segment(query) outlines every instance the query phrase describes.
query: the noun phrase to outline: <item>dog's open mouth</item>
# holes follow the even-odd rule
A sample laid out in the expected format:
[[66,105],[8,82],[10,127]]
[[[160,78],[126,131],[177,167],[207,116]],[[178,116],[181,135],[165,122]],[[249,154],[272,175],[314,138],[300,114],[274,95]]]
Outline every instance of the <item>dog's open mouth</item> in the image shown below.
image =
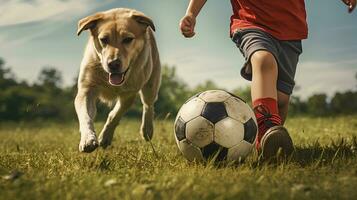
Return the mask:
[[126,72],[120,73],[110,73],[109,76],[109,83],[114,86],[119,86],[124,82],[125,78],[125,76],[128,70],[124,71]]

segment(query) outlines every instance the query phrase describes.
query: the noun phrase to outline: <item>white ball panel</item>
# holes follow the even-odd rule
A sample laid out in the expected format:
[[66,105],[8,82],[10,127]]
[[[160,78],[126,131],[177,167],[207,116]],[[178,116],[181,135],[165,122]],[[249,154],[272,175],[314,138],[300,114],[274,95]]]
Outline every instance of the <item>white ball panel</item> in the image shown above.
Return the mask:
[[227,100],[223,103],[225,104],[228,116],[243,123],[247,122],[250,118],[254,117],[255,118],[254,112],[252,110],[249,105],[239,99],[235,97],[232,97]]
[[186,124],[186,138],[190,141],[195,145],[199,147],[203,147],[209,144],[213,141],[214,127],[214,125],[206,119],[200,116],[190,121]]
[[227,160],[230,161],[238,161],[243,159],[243,160],[252,152],[254,145],[247,142],[243,140],[238,145],[234,146],[233,147],[228,149]]
[[197,147],[191,144],[191,142],[186,139],[183,140],[178,142],[179,149],[180,149],[184,156],[184,157],[190,161],[195,161],[193,160],[202,161],[203,159],[203,158],[201,150]]
[[205,103],[202,99],[195,97],[197,98],[194,98],[189,101],[182,106],[178,114],[185,122],[187,122],[201,115],[201,113],[205,104]]
[[228,98],[232,96],[228,93],[222,90],[209,90],[200,94],[199,97],[205,101],[206,102],[222,102],[228,99]]
[[227,148],[233,147],[243,140],[244,136],[244,127],[242,123],[229,117],[228,117],[224,119],[215,124],[214,141],[219,144]]

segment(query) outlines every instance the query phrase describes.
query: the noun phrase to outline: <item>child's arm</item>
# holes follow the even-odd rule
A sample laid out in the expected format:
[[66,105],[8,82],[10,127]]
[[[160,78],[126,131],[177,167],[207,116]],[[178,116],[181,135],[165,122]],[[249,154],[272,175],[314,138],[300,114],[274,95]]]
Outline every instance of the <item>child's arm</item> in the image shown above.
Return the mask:
[[356,0],[342,0],[348,7],[348,10],[350,14],[355,8],[356,6]]
[[179,26],[179,27],[181,31],[184,36],[189,38],[194,36],[195,34],[194,30],[196,22],[196,18],[199,13],[201,9],[204,5],[207,0],[190,0],[190,2],[187,10],[185,15],[181,20]]

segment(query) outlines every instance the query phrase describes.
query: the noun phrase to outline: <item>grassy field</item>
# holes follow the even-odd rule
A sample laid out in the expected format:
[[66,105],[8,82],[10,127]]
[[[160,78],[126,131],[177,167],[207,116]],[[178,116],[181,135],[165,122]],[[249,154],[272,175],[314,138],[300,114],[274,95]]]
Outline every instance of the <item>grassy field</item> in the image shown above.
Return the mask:
[[[59,123],[0,123],[0,199],[157,199],[340,199],[357,199],[357,116],[331,118],[292,118],[288,120],[287,124],[296,145],[295,155],[288,161],[270,164],[257,161],[257,156],[253,153],[244,164],[219,167],[208,165],[189,163],[181,156],[174,140],[173,133],[172,121],[156,121],[156,134],[153,141],[155,152],[149,144],[139,138],[139,120],[124,120],[117,130],[112,147],[106,150],[100,149],[90,154],[83,154],[78,152],[79,135],[76,123],[63,124]],[[100,129],[103,124],[99,123],[95,126]]]

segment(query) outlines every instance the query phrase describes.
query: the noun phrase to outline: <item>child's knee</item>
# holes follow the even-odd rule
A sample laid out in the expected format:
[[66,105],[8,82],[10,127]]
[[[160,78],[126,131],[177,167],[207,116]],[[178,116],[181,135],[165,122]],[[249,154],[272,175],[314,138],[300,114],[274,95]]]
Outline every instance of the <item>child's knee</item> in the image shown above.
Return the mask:
[[253,70],[254,71],[266,72],[273,71],[277,71],[277,64],[275,58],[272,53],[269,52],[264,50],[261,50],[254,52],[251,57],[251,62]]

